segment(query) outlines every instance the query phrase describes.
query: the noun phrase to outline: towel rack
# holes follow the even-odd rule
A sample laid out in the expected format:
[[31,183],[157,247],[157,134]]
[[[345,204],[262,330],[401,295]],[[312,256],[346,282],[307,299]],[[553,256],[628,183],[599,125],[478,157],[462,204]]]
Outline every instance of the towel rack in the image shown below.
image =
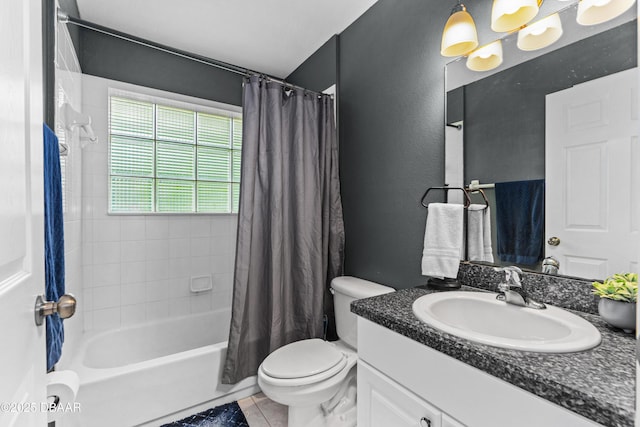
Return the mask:
[[489,203],[485,193],[484,193],[483,189],[494,189],[496,184],[480,184],[480,180],[471,180],[469,185],[465,186],[465,190],[470,193],[474,194],[476,193],[480,193],[485,203],[485,208],[489,206]]
[[[425,203],[425,200],[430,191],[435,190],[443,190],[445,195],[445,203],[448,203],[448,194],[449,190],[455,190],[462,191],[464,195],[464,207],[465,213],[463,216],[464,244],[465,250],[464,259],[468,260],[468,234],[467,226],[468,222],[468,214],[467,209],[471,203],[470,195],[466,189],[461,187],[450,187],[447,183],[443,186],[439,187],[429,187],[422,196],[421,201],[422,206],[428,209],[428,204]],[[446,281],[442,281],[438,279],[430,279],[429,284],[438,288],[445,289],[452,289],[459,288],[461,285],[454,280],[452,282]]]
[[[428,209],[428,204],[424,203],[428,194],[433,190],[440,190],[444,191],[444,202],[448,204],[448,194],[449,190],[456,190],[461,191],[464,195],[464,207],[465,213],[463,217],[464,242],[465,252],[464,258],[468,260],[468,246],[467,242],[468,238],[467,233],[468,215],[467,208],[472,203],[468,192],[465,188],[459,187],[450,187],[447,183],[444,186],[430,187],[426,190],[421,199],[421,205]],[[431,277],[428,281],[426,285],[427,288],[432,288],[446,290],[458,289],[462,286],[457,280],[448,278],[440,279]]]
[[451,187],[446,184],[444,186],[438,187],[429,187],[422,196],[421,201],[422,206],[428,209],[428,204],[425,203],[425,200],[430,191],[435,190],[443,190],[445,193],[445,203],[448,203],[448,190],[458,190],[463,192],[465,199],[464,203],[465,215],[463,215],[464,245],[465,252],[464,257],[465,261],[469,259],[468,250],[468,208],[471,203],[470,193],[480,193],[484,201],[485,205],[483,209],[489,208],[489,202],[484,191],[480,188],[475,188]]
[[448,190],[459,190],[463,192],[465,197],[465,201],[464,204],[465,208],[469,206],[471,201],[468,191],[461,187],[449,187],[446,183],[445,186],[437,187],[430,187],[426,190],[421,199],[421,205],[428,209],[428,204],[425,203],[425,199],[428,194],[431,190],[445,190],[445,203],[449,202],[448,201]]
[[489,207],[489,202],[484,191],[482,189],[478,188],[479,189],[474,189],[466,188],[467,193],[473,193],[471,194],[480,193],[482,197],[485,204],[484,208],[482,209],[487,209],[485,208]]
[[495,184],[491,183],[492,184],[481,184],[479,180],[471,180],[468,186],[466,187],[468,190],[475,191],[479,189],[490,189],[495,188]]

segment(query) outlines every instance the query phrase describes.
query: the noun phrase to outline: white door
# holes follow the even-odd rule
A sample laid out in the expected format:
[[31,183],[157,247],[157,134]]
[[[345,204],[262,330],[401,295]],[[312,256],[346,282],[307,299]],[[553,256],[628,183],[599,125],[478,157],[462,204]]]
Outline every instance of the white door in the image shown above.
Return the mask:
[[[546,145],[545,256],[555,256],[560,262],[560,273],[598,279],[620,272],[637,271],[638,207],[640,187],[631,183],[638,182],[640,152],[638,146],[638,79],[637,68],[604,77],[546,96]],[[548,242],[551,237],[559,237],[559,244],[555,247]]]
[[45,402],[45,326],[36,327],[34,319],[35,295],[44,293],[44,261],[42,142],[42,76],[41,1],[7,0],[2,2],[0,17],[0,144],[2,150],[0,157],[0,326],[2,341],[0,353],[0,426],[39,427],[46,425],[47,415],[40,403]]

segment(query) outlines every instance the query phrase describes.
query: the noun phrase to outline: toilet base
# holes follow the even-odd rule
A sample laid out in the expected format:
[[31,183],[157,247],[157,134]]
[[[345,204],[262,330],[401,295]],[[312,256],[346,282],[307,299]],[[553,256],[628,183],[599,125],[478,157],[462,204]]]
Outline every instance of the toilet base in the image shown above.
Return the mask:
[[356,392],[357,388],[356,381],[356,370],[354,366],[345,379],[337,394],[329,400],[319,405],[303,406],[288,406],[288,427],[356,427],[357,421]]

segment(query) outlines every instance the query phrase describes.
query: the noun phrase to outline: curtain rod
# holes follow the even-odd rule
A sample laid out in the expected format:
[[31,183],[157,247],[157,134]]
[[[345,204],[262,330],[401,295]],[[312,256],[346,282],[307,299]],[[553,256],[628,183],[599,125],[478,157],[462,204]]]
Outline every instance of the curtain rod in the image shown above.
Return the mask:
[[71,24],[140,45],[206,65],[244,76],[258,75],[263,77],[270,81],[281,84],[287,88],[303,90],[321,96],[326,94],[311,90],[289,83],[284,80],[269,75],[214,59],[194,54],[157,43],[94,23],[70,16],[58,9],[57,16],[58,23],[67,24]]

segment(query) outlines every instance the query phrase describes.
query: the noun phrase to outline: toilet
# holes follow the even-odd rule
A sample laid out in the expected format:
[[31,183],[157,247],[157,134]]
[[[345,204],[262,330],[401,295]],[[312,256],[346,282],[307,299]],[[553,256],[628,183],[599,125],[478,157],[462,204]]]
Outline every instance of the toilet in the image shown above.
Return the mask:
[[337,332],[340,339],[334,342],[330,342],[319,339],[307,339],[288,344],[274,351],[263,361],[258,370],[258,383],[264,394],[272,400],[288,406],[288,427],[356,427],[356,382],[357,344],[356,315],[350,312],[350,303],[355,300],[393,292],[393,288],[350,276],[343,276],[333,279],[331,286],[334,302]]

